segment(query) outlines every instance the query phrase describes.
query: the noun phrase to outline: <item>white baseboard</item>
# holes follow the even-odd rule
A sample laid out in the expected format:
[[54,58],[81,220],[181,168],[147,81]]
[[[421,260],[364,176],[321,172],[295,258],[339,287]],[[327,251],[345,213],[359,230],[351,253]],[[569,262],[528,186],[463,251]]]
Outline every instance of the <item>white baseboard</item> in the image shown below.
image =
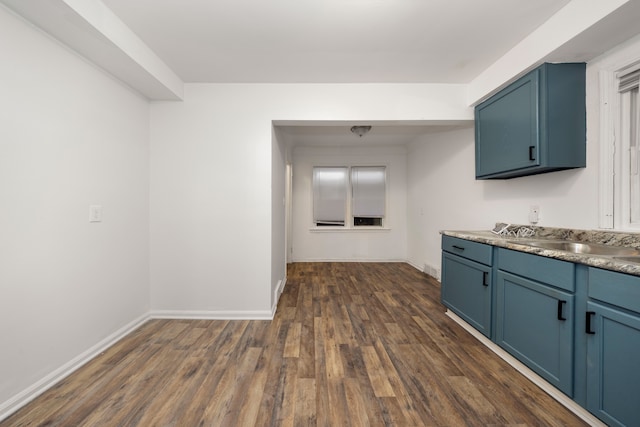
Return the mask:
[[408,264],[417,270],[424,272],[423,268],[414,263],[415,262],[410,261],[406,261],[407,265]]
[[274,289],[273,303],[271,309],[271,317],[272,319],[275,315],[280,297],[282,294],[286,285],[287,278],[285,276],[284,280],[279,280],[275,290]]
[[152,310],[150,313],[150,318],[157,319],[187,319],[210,320],[272,320],[273,316],[270,310],[258,311],[199,311],[177,310]]
[[[68,376],[150,319],[200,319],[223,320],[272,320],[275,313],[275,308],[271,311],[267,310],[263,311],[182,311],[156,310],[139,317],[118,330],[84,352],[19,393],[4,402],[0,403],[0,421],[5,419]],[[280,295],[284,288],[284,284],[277,290]]]
[[422,266],[420,266],[412,261],[405,261],[406,263],[410,265],[414,268],[428,275],[433,278],[439,282],[440,282],[441,278],[440,271],[438,268],[431,266],[426,263]]
[[488,348],[549,395],[576,415],[593,427],[607,427],[605,424],[552,385],[529,368],[478,331],[454,313],[447,309],[446,314],[453,320]]
[[27,404],[56,384],[71,374],[108,348],[149,320],[150,316],[146,314],[139,317],[118,330],[87,350],[44,377],[7,401],[0,403],[0,421],[4,420],[19,409]]

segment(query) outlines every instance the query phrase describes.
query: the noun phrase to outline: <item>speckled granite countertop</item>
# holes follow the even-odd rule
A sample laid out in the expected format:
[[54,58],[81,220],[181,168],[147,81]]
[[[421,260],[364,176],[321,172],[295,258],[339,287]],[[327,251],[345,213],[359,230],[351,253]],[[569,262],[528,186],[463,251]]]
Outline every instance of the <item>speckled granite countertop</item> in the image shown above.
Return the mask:
[[637,263],[618,259],[611,256],[568,252],[560,250],[546,249],[525,244],[525,241],[534,239],[559,240],[627,247],[640,250],[640,233],[628,233],[591,230],[584,230],[527,226],[535,232],[535,236],[527,238],[507,237],[495,234],[490,231],[441,231],[441,234],[514,250],[596,267],[640,276],[640,258]]

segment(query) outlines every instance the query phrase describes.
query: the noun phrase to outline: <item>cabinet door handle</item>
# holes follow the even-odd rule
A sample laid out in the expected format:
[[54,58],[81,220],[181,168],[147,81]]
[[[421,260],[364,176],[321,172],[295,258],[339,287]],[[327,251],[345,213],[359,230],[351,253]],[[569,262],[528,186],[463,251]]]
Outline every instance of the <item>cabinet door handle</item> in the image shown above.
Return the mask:
[[592,320],[592,316],[596,314],[594,311],[587,311],[586,314],[586,323],[585,330],[586,334],[590,334],[591,335],[595,334],[595,331],[592,331],[591,320]]
[[532,146],[534,145],[530,146],[529,147],[529,160],[532,161],[536,160],[535,157],[535,150],[536,146]]
[[459,246],[455,245],[451,246],[455,249],[462,251],[466,250],[464,249],[466,248]]
[[563,308],[567,301],[562,300],[558,300],[557,309],[557,319],[561,321],[565,321],[568,320],[564,317],[563,316]]
[[488,279],[489,272],[483,272],[483,286],[489,286]]

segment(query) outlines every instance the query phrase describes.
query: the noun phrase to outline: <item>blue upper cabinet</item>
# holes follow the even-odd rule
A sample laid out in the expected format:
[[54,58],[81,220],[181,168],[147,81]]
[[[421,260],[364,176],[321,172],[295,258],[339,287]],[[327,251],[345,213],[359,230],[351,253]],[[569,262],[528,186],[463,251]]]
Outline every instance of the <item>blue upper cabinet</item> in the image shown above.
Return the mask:
[[476,179],[511,178],[586,166],[586,118],[585,95],[585,63],[555,64],[545,63],[508,86],[475,108]]

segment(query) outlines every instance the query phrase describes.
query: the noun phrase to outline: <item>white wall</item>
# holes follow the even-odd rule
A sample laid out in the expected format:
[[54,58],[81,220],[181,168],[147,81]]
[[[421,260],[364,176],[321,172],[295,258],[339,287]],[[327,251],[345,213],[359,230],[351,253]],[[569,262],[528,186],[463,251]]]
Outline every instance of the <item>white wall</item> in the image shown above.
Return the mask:
[[597,151],[595,145],[588,145],[587,169],[579,169],[505,180],[475,181],[474,144],[474,129],[470,128],[426,136],[413,144],[409,150],[408,183],[408,227],[410,231],[408,243],[408,258],[412,264],[440,269],[440,229],[461,230],[490,229],[498,221],[520,224],[528,224],[529,205],[540,206],[540,221],[537,225],[546,226],[580,228],[594,228],[597,224]]
[[411,146],[409,151],[408,182],[408,223],[409,231],[408,246],[409,260],[416,265],[440,268],[440,229],[488,229],[499,221],[521,224],[528,224],[529,205],[540,205],[540,226],[596,229],[599,225],[600,123],[599,76],[600,70],[614,70],[634,58],[640,58],[640,36],[629,40],[589,63],[587,67],[587,168],[571,170],[508,180],[474,181],[474,140],[473,129],[441,133],[425,137]]
[[286,280],[286,225],[285,221],[286,217],[286,180],[287,148],[286,144],[278,131],[274,126],[272,138],[272,158],[271,195],[272,199],[271,220],[272,220],[271,229],[271,309],[274,314],[279,296],[283,290]]
[[[508,52],[492,64],[468,85],[468,103],[476,105],[484,98],[489,96],[511,81],[544,62],[583,62],[601,52],[623,40],[618,34],[635,34],[627,29],[635,27],[635,22],[627,21],[628,17],[637,15],[636,8],[630,0],[573,0],[521,41]],[[599,25],[608,22],[604,27]]]
[[[464,85],[390,84],[379,85],[249,84],[224,85],[212,84],[186,84],[184,103],[154,102],[151,109],[151,252],[152,309],[154,313],[166,315],[191,315],[231,317],[270,317],[274,281],[272,253],[273,208],[279,198],[271,195],[273,165],[283,166],[272,160],[272,121],[303,120],[469,120],[473,111],[465,105],[465,89]],[[278,208],[274,215],[285,215]]]
[[[0,6],[0,204],[0,419],[38,387],[72,366],[74,362],[145,316],[149,309],[148,214],[149,155],[148,132],[149,107],[147,102]],[[88,223],[90,203],[103,205],[103,223]]]
[[[407,201],[407,155],[406,148],[400,146],[396,147],[299,147],[294,150],[293,163],[293,261],[406,261],[407,235],[406,209]],[[314,166],[387,166],[387,214],[385,218],[385,230],[371,230],[361,229],[339,230],[315,229],[312,216],[312,175]]]

